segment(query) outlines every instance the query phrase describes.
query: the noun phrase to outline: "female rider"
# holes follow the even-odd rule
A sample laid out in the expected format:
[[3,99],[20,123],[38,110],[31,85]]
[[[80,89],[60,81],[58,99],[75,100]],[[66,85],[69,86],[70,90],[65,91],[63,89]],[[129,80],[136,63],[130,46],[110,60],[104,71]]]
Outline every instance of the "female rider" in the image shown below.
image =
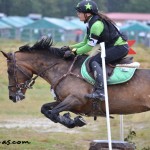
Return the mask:
[[[109,18],[103,14],[99,13],[97,5],[94,1],[90,0],[84,0],[80,2],[79,2],[76,7],[77,14],[80,20],[84,22],[87,26],[87,32],[85,36],[83,41],[74,45],[70,45],[69,48],[71,49],[70,53],[74,53],[76,55],[81,55],[86,53],[92,50],[95,46],[101,42],[105,42],[106,53],[106,57],[105,58],[106,64],[113,62],[122,58],[128,54],[128,45],[126,40],[123,36],[118,30],[115,26],[115,23]],[[85,95],[86,98],[91,99],[105,100],[103,80],[102,69],[102,61],[100,55],[100,53],[97,53],[90,61],[90,67],[94,74],[95,80],[96,82],[94,86],[94,92],[90,94]],[[69,51],[68,50],[64,56],[65,57],[69,57],[68,53]]]

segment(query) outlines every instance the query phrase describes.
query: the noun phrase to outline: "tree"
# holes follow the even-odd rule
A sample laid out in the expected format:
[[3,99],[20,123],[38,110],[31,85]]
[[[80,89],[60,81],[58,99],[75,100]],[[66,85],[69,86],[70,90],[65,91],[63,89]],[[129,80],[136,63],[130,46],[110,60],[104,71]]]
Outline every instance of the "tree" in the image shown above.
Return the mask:
[[[76,13],[74,8],[80,0],[73,1],[69,0],[0,0],[0,11],[6,14],[7,15],[13,15],[26,16],[30,13],[39,13],[43,15],[43,16],[56,17],[72,16],[76,16]],[[98,5],[100,11],[109,12],[133,12],[150,13],[150,0],[94,0]]]
[[150,13],[150,0],[107,0],[107,5],[106,5],[108,12],[137,12],[146,13]]

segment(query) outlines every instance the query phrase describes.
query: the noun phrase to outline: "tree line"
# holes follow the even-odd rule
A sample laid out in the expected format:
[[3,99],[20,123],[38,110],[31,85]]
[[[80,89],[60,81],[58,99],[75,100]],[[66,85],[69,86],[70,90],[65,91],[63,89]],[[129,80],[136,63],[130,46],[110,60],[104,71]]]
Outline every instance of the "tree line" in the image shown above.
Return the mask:
[[[31,13],[36,13],[44,15],[42,16],[55,17],[74,16],[76,15],[75,9],[74,8],[80,0],[0,0],[0,12],[3,13],[4,13],[9,16],[19,15],[20,16],[26,16]],[[98,5],[100,11],[108,13],[109,12],[133,12],[146,13],[150,13],[150,0],[95,0],[95,1]]]

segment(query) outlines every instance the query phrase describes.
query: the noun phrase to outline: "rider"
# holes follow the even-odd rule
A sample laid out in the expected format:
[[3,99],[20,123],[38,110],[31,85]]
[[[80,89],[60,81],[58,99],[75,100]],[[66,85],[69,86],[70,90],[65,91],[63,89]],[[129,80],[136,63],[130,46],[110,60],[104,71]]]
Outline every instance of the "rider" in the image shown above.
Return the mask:
[[[122,58],[128,54],[128,47],[127,40],[119,31],[116,27],[114,22],[109,18],[103,14],[99,12],[98,13],[98,8],[96,3],[94,1],[90,0],[84,0],[80,2],[79,2],[76,7],[77,14],[80,20],[84,22],[87,26],[87,32],[85,36],[83,41],[74,45],[70,45],[69,47],[72,51],[67,50],[64,56],[65,57],[69,57],[72,53],[76,55],[79,55],[84,54],[92,50],[95,46],[101,42],[105,42],[106,54],[106,64],[113,62]],[[86,98],[103,100],[105,99],[104,90],[103,78],[102,71],[102,62],[101,58],[100,53],[97,53],[90,61],[90,67],[94,74],[94,75],[96,82],[94,86],[94,92],[90,94],[85,95]]]

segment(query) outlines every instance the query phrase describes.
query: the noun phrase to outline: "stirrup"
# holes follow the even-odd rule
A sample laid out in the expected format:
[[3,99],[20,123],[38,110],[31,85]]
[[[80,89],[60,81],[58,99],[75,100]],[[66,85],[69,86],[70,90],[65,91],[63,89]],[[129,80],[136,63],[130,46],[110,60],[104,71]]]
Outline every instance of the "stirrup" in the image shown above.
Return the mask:
[[105,101],[105,95],[100,93],[100,94],[95,93],[97,94],[93,93],[90,93],[92,94],[86,94],[85,97],[86,98],[90,100],[96,100]]

